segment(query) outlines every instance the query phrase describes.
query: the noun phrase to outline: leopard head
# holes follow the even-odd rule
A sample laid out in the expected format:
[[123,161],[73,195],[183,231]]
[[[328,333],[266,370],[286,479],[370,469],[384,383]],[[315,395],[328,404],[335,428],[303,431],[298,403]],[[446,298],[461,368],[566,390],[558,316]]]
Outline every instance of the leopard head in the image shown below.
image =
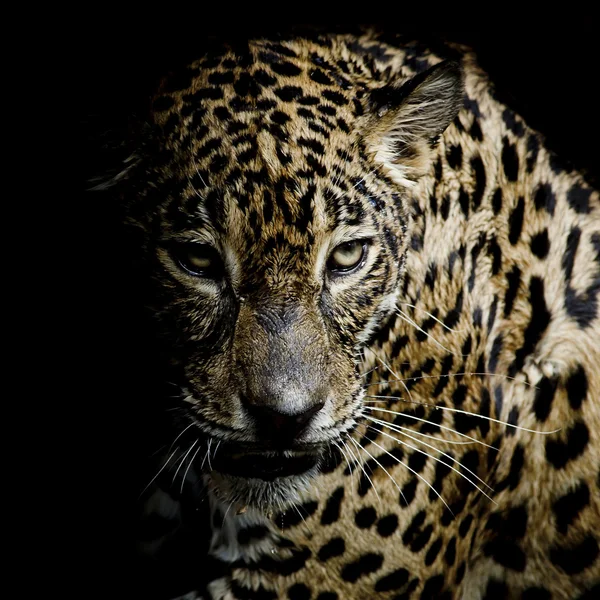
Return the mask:
[[151,138],[128,166],[123,191],[130,221],[142,232],[144,259],[154,285],[151,306],[183,397],[185,417],[199,437],[219,448],[206,475],[209,485],[225,500],[237,499],[263,508],[293,501],[341,435],[354,427],[361,413],[362,384],[359,366],[377,326],[393,311],[402,283],[404,259],[410,234],[411,191],[420,177],[429,171],[436,140],[455,117],[463,99],[461,67],[453,63],[438,64],[411,79],[388,71],[375,78],[358,63],[350,62],[343,41],[326,50],[300,39],[278,44],[260,40],[235,48],[221,46],[164,81],[155,98],[150,120]]

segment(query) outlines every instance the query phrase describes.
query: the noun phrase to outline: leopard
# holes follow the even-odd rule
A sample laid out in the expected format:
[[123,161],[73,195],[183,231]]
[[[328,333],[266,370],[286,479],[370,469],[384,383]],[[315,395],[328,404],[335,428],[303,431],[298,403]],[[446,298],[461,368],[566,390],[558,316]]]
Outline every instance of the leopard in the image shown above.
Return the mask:
[[[97,187],[117,195],[148,289],[147,307],[174,390],[166,402],[170,436],[153,463],[155,474],[139,496],[145,517],[161,513],[181,524],[183,501],[210,507],[206,557],[196,565],[204,583],[180,598],[235,600],[556,599],[600,597],[600,196],[584,175],[549,151],[545,139],[498,97],[495,87],[470,48],[451,43],[432,46],[368,26],[354,33],[305,32],[210,42],[188,66],[168,73],[153,94],[148,113],[127,139],[128,159]],[[145,551],[155,551],[164,540],[145,541]]]

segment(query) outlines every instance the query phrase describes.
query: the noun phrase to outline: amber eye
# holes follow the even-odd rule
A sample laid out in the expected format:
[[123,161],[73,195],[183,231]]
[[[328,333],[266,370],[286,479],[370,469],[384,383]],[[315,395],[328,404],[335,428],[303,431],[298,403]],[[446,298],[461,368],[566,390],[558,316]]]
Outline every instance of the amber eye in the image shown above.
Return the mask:
[[186,243],[175,246],[171,251],[172,257],[185,271],[194,276],[218,279],[222,277],[224,268],[222,261],[217,251],[207,244],[191,243]]
[[335,274],[346,273],[352,271],[362,264],[366,255],[368,244],[366,240],[356,240],[343,243],[336,247],[331,254],[328,260],[327,265],[328,270]]

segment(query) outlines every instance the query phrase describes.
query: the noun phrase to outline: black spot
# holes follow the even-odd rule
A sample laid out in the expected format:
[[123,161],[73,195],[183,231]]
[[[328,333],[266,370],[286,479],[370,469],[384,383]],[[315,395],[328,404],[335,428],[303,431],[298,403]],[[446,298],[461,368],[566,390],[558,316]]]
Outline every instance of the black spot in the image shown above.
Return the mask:
[[271,113],[270,118],[272,121],[278,124],[283,125],[289,121],[290,119],[289,115],[281,111],[277,110]]
[[488,254],[492,259],[492,275],[495,275],[499,273],[502,265],[502,255],[500,247],[498,244],[495,236],[492,236],[488,242]]
[[522,595],[522,600],[551,600],[552,596],[550,592],[544,588],[540,587],[532,587],[525,590]]
[[405,568],[400,568],[376,581],[375,586],[375,592],[382,592],[389,591],[401,588],[407,583],[409,577],[409,573]]
[[483,137],[483,135],[481,129],[477,120],[475,120],[472,125],[470,129],[469,133],[472,138],[477,141],[482,141]]
[[276,84],[277,80],[263,69],[258,69],[260,70],[255,71],[253,75],[255,81],[259,84],[264,87],[270,87]]
[[512,245],[515,245],[518,241],[521,234],[523,224],[524,212],[524,198],[520,196],[516,206],[509,217],[509,240]]
[[414,538],[410,545],[411,551],[415,553],[419,552],[426,546],[430,539],[433,532],[433,527],[431,524],[426,527],[420,532]]
[[327,502],[321,517],[321,525],[327,525],[333,523],[339,519],[340,507],[344,494],[344,487],[340,486],[332,493]]
[[333,557],[339,556],[343,554],[345,550],[345,540],[339,537],[337,537],[332,539],[324,545],[321,548],[318,553],[318,557],[320,561],[324,562],[328,560]]
[[288,596],[289,600],[310,600],[312,594],[310,589],[306,585],[302,583],[297,583],[288,588]]
[[515,112],[507,108],[503,112],[502,117],[507,127],[518,137],[522,137],[524,134],[524,128],[522,123],[517,117]]
[[546,442],[546,459],[557,469],[564,468],[568,462],[575,459],[583,453],[589,441],[589,432],[588,428],[584,422],[580,421],[568,430],[566,442],[551,439]]
[[461,562],[457,569],[456,573],[455,580],[456,585],[459,585],[462,581],[464,577],[466,566],[465,562]]
[[573,268],[575,265],[575,258],[581,237],[581,229],[578,227],[573,227],[567,237],[567,246],[563,255],[562,264],[563,271],[565,272],[565,279],[570,282],[573,272]]
[[[319,98],[315,96],[304,96],[298,100],[299,104],[307,106],[317,106],[320,102]],[[306,109],[298,109],[298,114],[309,117],[314,119],[319,117],[315,113]]]
[[483,600],[506,600],[509,596],[509,592],[508,588],[505,583],[499,580],[495,579],[490,579],[487,584]]
[[550,550],[550,559],[555,566],[561,569],[569,575],[574,575],[580,573],[592,565],[597,559],[599,552],[598,542],[593,536],[587,536],[582,542],[573,547],[557,547]]
[[432,544],[426,554],[425,559],[425,565],[428,566],[432,565],[435,561],[438,555],[443,543],[442,539],[438,537]]
[[[468,389],[464,384],[459,384],[453,393],[452,398],[452,402],[453,406],[459,408],[464,403]],[[463,354],[469,354],[464,352],[463,352]],[[442,411],[437,411],[440,412]]]
[[469,218],[470,200],[469,196],[465,190],[461,188],[458,199],[460,207],[465,217]]
[[424,586],[420,596],[421,600],[430,600],[438,598],[444,584],[444,577],[442,574],[438,574],[431,577],[427,580]]
[[450,199],[448,195],[447,195],[443,197],[443,198],[440,205],[440,214],[444,220],[447,220],[449,214],[450,204]]
[[544,291],[544,283],[542,279],[538,277],[532,277],[530,282],[529,293],[529,300],[532,308],[531,313],[530,320],[524,332],[524,340],[522,345],[515,354],[515,357],[509,369],[509,373],[512,377],[523,367],[526,357],[533,353],[542,336],[549,324],[551,319],[551,315],[546,305]]
[[287,76],[297,76],[303,72],[299,67],[292,63],[287,61],[282,61],[273,63],[270,66],[273,71],[280,75]]
[[513,491],[519,484],[524,463],[524,449],[520,444],[514,450],[510,465],[509,472],[506,478],[495,487],[496,492],[499,492],[507,487],[508,487]]
[[476,209],[480,206],[484,193],[486,185],[486,175],[484,165],[482,159],[478,156],[471,159],[471,168],[473,169],[475,176],[475,187],[472,198],[473,207]]
[[506,291],[504,302],[504,318],[508,317],[512,311],[513,305],[519,289],[521,281],[521,271],[516,265],[511,270],[507,275],[508,287]]
[[490,353],[490,357],[488,363],[488,370],[493,373],[496,371],[497,366],[499,357],[503,347],[503,338],[500,333],[493,341],[492,346]]
[[295,86],[283,86],[275,90],[275,94],[282,100],[286,102],[291,102],[300,98],[303,94],[302,88]]
[[575,489],[558,499],[553,505],[553,511],[555,515],[558,532],[564,535],[567,533],[568,528],[578,516],[581,511],[589,504],[590,498],[589,488],[585,482],[581,481]]
[[355,561],[346,565],[342,568],[341,575],[344,580],[352,583],[356,582],[359,578],[367,574],[377,571],[383,565],[383,555],[376,553],[368,553],[363,555]]
[[444,320],[444,325],[450,329],[455,328],[459,321],[463,306],[463,290],[461,289],[456,298],[456,302],[454,308],[449,311],[446,316]]
[[508,569],[514,570],[520,572],[524,571],[526,564],[526,559],[525,554],[519,546],[507,538],[500,537],[486,543],[483,549],[485,555],[493,558],[494,561]]
[[547,256],[550,247],[550,243],[547,229],[546,229],[533,236],[531,240],[530,245],[532,251],[538,258],[543,259]]
[[433,262],[429,264],[429,266],[425,278],[425,284],[433,291],[435,284],[438,277],[438,272],[437,265]]
[[447,376],[452,368],[453,362],[453,355],[449,354],[444,359],[442,362],[442,366],[439,379],[435,389],[434,388],[433,397],[438,397],[443,391],[449,383],[451,378]]
[[394,514],[390,514],[380,519],[377,524],[377,531],[381,537],[388,537],[393,534],[396,530],[398,526],[398,517]]
[[588,383],[584,367],[580,364],[576,371],[570,375],[566,383],[566,388],[570,405],[573,409],[578,410],[581,406],[584,399],[586,398],[588,390]]
[[455,170],[462,166],[462,160],[463,156],[462,151],[462,147],[459,145],[452,145],[447,153],[447,161],[450,167]]
[[347,99],[340,93],[335,91],[329,90],[324,90],[322,94],[323,97],[333,103],[339,106],[342,106],[348,103]]
[[[430,501],[435,501],[438,497],[437,493],[442,492],[443,482],[446,476],[450,473],[451,469],[448,461],[444,460],[444,462],[436,461],[435,466],[435,477],[428,492]],[[452,454],[447,453],[450,460],[450,465],[452,460]],[[442,411],[437,411],[438,413],[442,414]]]
[[420,510],[413,518],[413,519],[405,531],[402,538],[404,545],[409,545],[412,541],[417,533],[420,529],[424,522],[426,517],[426,514],[424,510]]
[[324,85],[333,85],[333,81],[331,79],[323,70],[319,69],[315,69],[309,73],[310,79],[315,82]]
[[582,187],[579,185],[575,185],[569,189],[567,196],[567,200],[572,209],[579,213],[589,213],[591,210],[590,205],[591,189]]
[[544,422],[549,416],[557,386],[557,380],[547,378],[543,377],[537,385],[533,406],[534,412],[538,421]]
[[492,199],[492,208],[495,215],[499,214],[502,208],[503,202],[503,193],[501,188],[497,188],[494,193]]
[[459,526],[459,534],[461,538],[463,538],[467,535],[473,521],[473,516],[472,514],[468,514],[461,522]]
[[514,182],[518,180],[519,162],[518,154],[515,146],[505,137],[503,141],[502,162],[505,174],[508,180],[509,181]]
[[449,542],[446,548],[444,555],[444,559],[447,565],[451,567],[454,563],[456,558],[456,538],[452,537]]
[[427,460],[427,456],[420,452],[415,451],[411,454],[409,458],[408,463],[409,468],[418,473],[422,471],[425,465]]
[[418,482],[418,478],[414,477],[406,483],[402,488],[402,493],[400,494],[399,501],[400,505],[405,506],[409,506],[414,499]]
[[314,139],[310,139],[301,137],[296,141],[300,146],[308,148],[314,152],[318,155],[322,155],[325,153],[325,149],[322,143]]
[[373,507],[369,506],[361,509],[356,513],[355,520],[356,525],[360,528],[365,529],[371,527],[377,518],[377,513]]
[[537,210],[545,209],[549,214],[553,215],[554,213],[556,202],[556,198],[551,186],[548,184],[541,184],[535,192],[534,203]]

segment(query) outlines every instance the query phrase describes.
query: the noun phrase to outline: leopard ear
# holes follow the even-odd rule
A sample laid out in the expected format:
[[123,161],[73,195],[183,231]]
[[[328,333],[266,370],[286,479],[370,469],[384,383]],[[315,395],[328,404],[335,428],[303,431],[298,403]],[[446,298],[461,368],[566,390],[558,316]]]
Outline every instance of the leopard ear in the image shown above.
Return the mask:
[[418,178],[428,171],[432,155],[432,149],[440,136],[456,116],[462,104],[463,90],[463,74],[459,63],[447,61],[434,66],[401,85],[391,84],[373,91],[370,96],[370,108],[371,116],[365,137],[366,148],[376,161],[384,165],[393,179],[402,185],[413,186]]

